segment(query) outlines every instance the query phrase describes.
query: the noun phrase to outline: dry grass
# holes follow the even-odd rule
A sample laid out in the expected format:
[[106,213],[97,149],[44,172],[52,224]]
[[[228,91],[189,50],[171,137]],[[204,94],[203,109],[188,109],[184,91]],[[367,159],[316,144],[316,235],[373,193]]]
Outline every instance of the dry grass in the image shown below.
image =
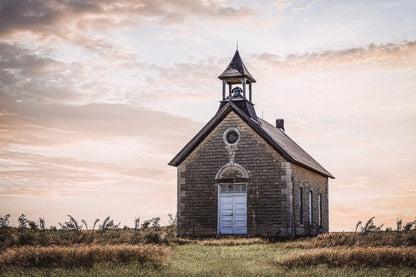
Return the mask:
[[62,230],[47,230],[43,231],[37,230],[32,230],[13,228],[0,228],[0,253],[10,247],[27,246],[52,246],[56,245],[63,246],[70,246],[76,244],[89,244],[93,245],[98,244],[136,244],[140,245],[145,243],[168,244],[176,239],[176,229],[171,226],[169,227],[148,228],[139,230],[127,229],[128,230],[118,229],[102,231],[84,231]]
[[0,276],[4,277],[21,276],[60,276],[64,277],[83,276],[110,276],[114,277],[135,276],[155,277],[210,276],[218,277],[229,276],[259,277],[274,276],[307,277],[320,277],[324,276],[339,277],[346,277],[381,276],[385,277],[416,276],[416,267],[391,266],[389,265],[378,267],[358,266],[330,267],[326,265],[290,267],[276,265],[275,261],[286,254],[298,250],[284,248],[282,242],[231,246],[212,246],[202,245],[195,242],[182,245],[172,245],[173,252],[167,260],[167,265],[160,267],[144,266],[138,262],[120,263],[115,264],[110,262],[97,263],[91,267],[26,267],[13,265],[0,267]]
[[399,232],[393,231],[389,232],[383,231],[363,233],[349,233],[339,232],[323,234],[313,238],[300,239],[287,243],[284,247],[291,248],[299,248],[308,249],[330,247],[346,246],[351,247],[373,247],[392,246],[396,247],[411,246],[416,246],[416,230],[412,230],[408,231],[403,231]]
[[[169,246],[163,245],[142,245],[150,256],[130,258],[131,254],[127,251],[122,251],[123,255],[112,252],[97,252],[94,256],[103,256],[96,259],[89,258],[84,265],[67,254],[68,258],[74,266],[69,266],[69,262],[62,262],[63,257],[59,262],[47,261],[48,266],[40,266],[36,263],[22,263],[21,259],[17,259],[4,266],[0,264],[0,276],[104,276],[144,276],[148,277],[155,276],[220,276],[295,276],[316,277],[326,276],[343,277],[384,276],[388,277],[407,276],[416,276],[416,267],[414,261],[415,253],[415,247],[394,248],[390,247],[379,247],[359,248],[364,254],[347,247],[310,249],[288,249],[283,246],[287,243],[281,242],[273,243],[257,241],[259,239],[227,238],[221,238],[216,241],[213,239],[193,240],[186,243]],[[27,247],[11,248],[6,251],[11,256],[10,250],[28,248],[32,254],[40,249],[49,249],[53,247]],[[141,245],[120,245],[133,250]],[[73,245],[74,248],[89,248],[94,246],[81,245]],[[117,245],[93,245],[97,247],[117,247]],[[313,257],[302,258],[298,256],[310,253]],[[69,248],[66,246],[53,246],[59,248]],[[391,248],[388,253],[384,248]],[[332,250],[330,254],[322,253]],[[52,257],[56,259],[55,252]]]
[[336,248],[324,248],[298,252],[287,254],[276,260],[277,264],[289,267],[310,266],[314,266],[324,264],[330,266],[342,267],[345,266],[361,266],[378,267],[393,266],[416,267],[416,247],[359,247],[351,248],[340,247]]
[[105,262],[116,263],[136,262],[157,267],[162,266],[170,252],[170,247],[166,246],[148,244],[146,245],[131,245],[124,244],[120,245],[85,245],[63,246],[53,246],[43,247],[29,246],[9,248],[0,255],[0,265],[15,265],[29,267],[29,266],[42,267],[73,267],[80,266],[91,267],[96,263]]

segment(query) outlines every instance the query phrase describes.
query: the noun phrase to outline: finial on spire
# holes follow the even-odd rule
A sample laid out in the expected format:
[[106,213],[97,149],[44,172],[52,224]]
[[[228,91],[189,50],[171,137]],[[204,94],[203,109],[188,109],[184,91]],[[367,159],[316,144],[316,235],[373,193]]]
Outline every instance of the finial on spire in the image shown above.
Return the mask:
[[236,49],[238,52],[238,39],[236,42]]

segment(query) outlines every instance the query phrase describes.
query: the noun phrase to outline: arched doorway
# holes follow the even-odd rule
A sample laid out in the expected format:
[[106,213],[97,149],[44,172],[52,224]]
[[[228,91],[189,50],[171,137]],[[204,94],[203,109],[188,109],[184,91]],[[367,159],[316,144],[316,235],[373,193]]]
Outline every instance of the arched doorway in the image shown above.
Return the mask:
[[231,162],[221,167],[221,168],[216,175],[216,179],[218,184],[218,234],[247,234],[247,193],[248,173],[242,166],[236,163]]

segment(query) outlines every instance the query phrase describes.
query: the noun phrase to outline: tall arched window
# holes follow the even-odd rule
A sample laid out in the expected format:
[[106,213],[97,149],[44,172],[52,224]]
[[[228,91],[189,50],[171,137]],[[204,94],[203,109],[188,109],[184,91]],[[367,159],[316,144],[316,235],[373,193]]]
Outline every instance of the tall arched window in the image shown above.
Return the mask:
[[299,223],[302,224],[303,224],[303,189],[301,186],[299,189],[299,200],[298,198],[299,204]]
[[247,234],[247,197],[248,173],[246,169],[237,163],[230,162],[220,168],[215,177],[218,184],[218,234]]
[[309,224],[311,227],[312,223],[312,211],[313,210],[312,203],[312,191],[309,191]]
[[319,225],[320,226],[322,226],[322,195],[320,192],[318,195],[318,211],[319,219],[318,217]]

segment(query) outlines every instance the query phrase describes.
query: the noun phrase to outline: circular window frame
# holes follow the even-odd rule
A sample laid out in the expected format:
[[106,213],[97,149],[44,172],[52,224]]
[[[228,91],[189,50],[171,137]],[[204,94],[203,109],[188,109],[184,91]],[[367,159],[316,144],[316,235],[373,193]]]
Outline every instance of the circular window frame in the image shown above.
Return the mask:
[[[229,127],[223,134],[223,140],[226,145],[231,146],[235,146],[239,143],[241,138],[241,134],[238,129],[234,127]],[[231,132],[235,132],[237,135],[237,140],[233,143],[228,142],[227,137],[227,135]]]

